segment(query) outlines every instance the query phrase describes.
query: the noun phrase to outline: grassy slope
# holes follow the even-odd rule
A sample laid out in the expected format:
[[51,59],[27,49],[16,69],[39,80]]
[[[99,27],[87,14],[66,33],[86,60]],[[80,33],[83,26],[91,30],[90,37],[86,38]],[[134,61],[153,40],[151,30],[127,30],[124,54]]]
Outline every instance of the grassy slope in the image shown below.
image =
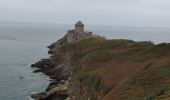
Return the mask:
[[72,87],[72,95],[76,95],[75,99],[80,100],[128,100],[159,100],[166,99],[170,93],[170,44],[163,44],[155,45],[150,42],[136,42],[129,40],[106,40],[98,38],[91,38],[69,44],[67,43],[56,49],[66,55],[68,55],[72,58],[68,59],[64,59],[64,61],[70,63],[72,66],[71,71],[72,69],[73,79],[71,89]]

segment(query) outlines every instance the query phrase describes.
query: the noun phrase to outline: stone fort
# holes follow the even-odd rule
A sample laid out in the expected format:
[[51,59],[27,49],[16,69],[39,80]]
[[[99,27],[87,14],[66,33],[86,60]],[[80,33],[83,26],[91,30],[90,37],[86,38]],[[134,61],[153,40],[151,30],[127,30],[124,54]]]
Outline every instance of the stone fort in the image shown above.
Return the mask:
[[67,40],[68,42],[72,42],[77,40],[81,40],[87,38],[89,38],[93,36],[93,33],[92,32],[88,32],[84,30],[84,24],[80,21],[78,21],[75,25],[75,29],[71,30],[68,30],[67,33]]

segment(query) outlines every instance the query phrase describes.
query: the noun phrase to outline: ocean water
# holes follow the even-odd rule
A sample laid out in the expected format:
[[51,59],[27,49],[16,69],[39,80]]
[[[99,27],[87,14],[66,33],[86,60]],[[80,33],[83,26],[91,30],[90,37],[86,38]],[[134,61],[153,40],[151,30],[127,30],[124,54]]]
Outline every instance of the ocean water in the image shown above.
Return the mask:
[[[47,86],[49,82],[49,81],[48,77],[42,74],[36,74],[32,73],[33,69],[29,66],[33,63],[37,62],[39,59],[48,57],[49,56],[47,53],[48,49],[46,47],[50,44],[55,41],[63,35],[64,34],[59,34],[61,28],[60,27],[46,24],[39,24],[9,23],[0,23],[0,100],[30,100],[30,94],[34,92],[39,92],[44,90]],[[57,27],[60,28],[60,29],[57,29]],[[21,78],[19,77],[23,77],[23,79]]]
[[[72,26],[70,25],[43,24],[24,23],[0,23],[0,100],[29,100],[30,98],[30,94],[34,92],[39,92],[44,90],[47,86],[49,82],[49,78],[41,73],[32,73],[33,69],[29,66],[33,63],[37,62],[39,59],[48,57],[49,55],[47,53],[48,49],[46,47],[50,44],[54,42],[63,36],[67,30],[72,28]],[[99,26],[87,26],[86,28],[91,31],[95,32],[97,34],[102,35],[110,39],[130,39],[138,41],[152,41],[155,43],[166,42],[170,42],[170,29],[166,28],[144,28],[122,27]],[[23,76],[23,79],[19,78]]]

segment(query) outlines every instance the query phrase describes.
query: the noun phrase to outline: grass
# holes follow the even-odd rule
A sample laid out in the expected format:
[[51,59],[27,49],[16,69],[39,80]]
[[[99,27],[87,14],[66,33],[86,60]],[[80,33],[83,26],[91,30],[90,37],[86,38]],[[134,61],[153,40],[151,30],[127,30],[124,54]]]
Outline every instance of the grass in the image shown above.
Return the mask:
[[150,46],[154,46],[154,44],[152,42],[148,41],[139,41],[141,42],[137,42],[132,46],[137,46],[140,47],[138,46],[143,47]]
[[[123,98],[131,98],[128,100],[156,100],[162,97],[162,95],[167,95],[164,93],[170,92],[170,80],[168,80],[170,77],[170,63],[163,65],[153,69],[150,69],[142,71],[139,73],[132,79],[126,83],[125,87],[122,87],[122,94],[118,97]],[[134,94],[131,94],[132,93]]]
[[79,74],[78,79],[80,82],[87,86],[89,87],[87,88],[91,88],[96,89],[94,90],[99,92],[101,90],[102,86],[102,78],[98,76],[91,75],[83,73],[84,74]]
[[[74,78],[78,80],[81,84],[82,87],[80,95],[85,95],[93,100],[94,100],[100,96],[105,96],[111,90],[107,87],[106,87],[104,83],[102,78],[94,73],[93,74],[93,75],[88,73],[83,70],[84,66],[87,67],[92,64],[100,62],[101,63],[109,60],[116,61],[121,61],[121,62],[129,60],[140,63],[155,59],[162,58],[160,57],[165,57],[168,51],[170,51],[170,44],[161,44],[155,45],[151,42],[145,41],[139,42],[135,42],[131,40],[116,39],[114,40],[106,40],[98,38],[90,38],[70,43],[63,43],[61,42],[62,45],[57,49],[61,54],[59,55],[65,55],[69,54],[70,57],[66,57],[64,58],[66,63],[70,63],[72,66],[72,71]],[[164,81],[170,78],[170,65],[168,62],[167,64],[154,68],[150,67],[143,70],[130,80],[123,86],[121,91],[119,91],[118,95],[122,98],[117,100],[153,100],[165,97],[166,95],[170,93],[170,80],[166,81],[167,82]],[[65,42],[64,39],[63,42]]]
[[[75,61],[76,57],[78,60],[82,59],[81,62],[86,64],[97,61],[106,61],[112,59],[127,59],[131,58],[138,59],[146,58],[146,56],[153,56],[146,53],[144,53],[143,49],[139,49],[133,50],[126,52],[118,54],[113,52],[112,51],[112,50],[117,49],[125,49],[130,48],[135,46],[139,47],[144,46],[150,46],[154,44],[150,42],[137,42],[137,43],[133,41],[129,40],[121,40],[123,39],[115,40],[103,40],[91,38],[89,39],[84,40],[77,42],[73,42],[75,43],[65,45],[62,47],[62,51],[66,51],[66,48],[68,52],[73,51],[73,57]],[[140,58],[134,58],[136,57],[142,57]],[[78,61],[76,60],[75,62],[77,63]],[[154,55],[153,57],[155,57]]]
[[111,59],[112,57],[112,53],[108,50],[94,50],[94,51],[87,53],[81,60],[81,64],[88,65],[94,62],[103,62]]

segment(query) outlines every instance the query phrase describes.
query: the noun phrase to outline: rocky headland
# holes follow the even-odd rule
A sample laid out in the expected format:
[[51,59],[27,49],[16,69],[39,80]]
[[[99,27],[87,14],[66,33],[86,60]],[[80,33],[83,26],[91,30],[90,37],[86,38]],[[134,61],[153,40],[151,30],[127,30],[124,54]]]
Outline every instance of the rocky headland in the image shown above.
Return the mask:
[[[93,35],[87,35],[87,38],[84,34],[81,36],[82,33],[70,34],[74,37],[70,39],[69,32],[65,36],[49,46],[49,54],[51,54],[50,58],[41,60],[31,66],[38,69],[33,72],[42,72],[47,75],[51,78],[51,82],[45,91],[37,94],[33,94],[32,97],[36,100],[170,100],[170,43],[163,43],[155,45],[151,42],[147,41],[136,42],[131,40],[117,39],[113,39],[109,40],[99,36]],[[82,38],[77,39],[77,35]],[[67,39],[69,34],[69,40]]]

